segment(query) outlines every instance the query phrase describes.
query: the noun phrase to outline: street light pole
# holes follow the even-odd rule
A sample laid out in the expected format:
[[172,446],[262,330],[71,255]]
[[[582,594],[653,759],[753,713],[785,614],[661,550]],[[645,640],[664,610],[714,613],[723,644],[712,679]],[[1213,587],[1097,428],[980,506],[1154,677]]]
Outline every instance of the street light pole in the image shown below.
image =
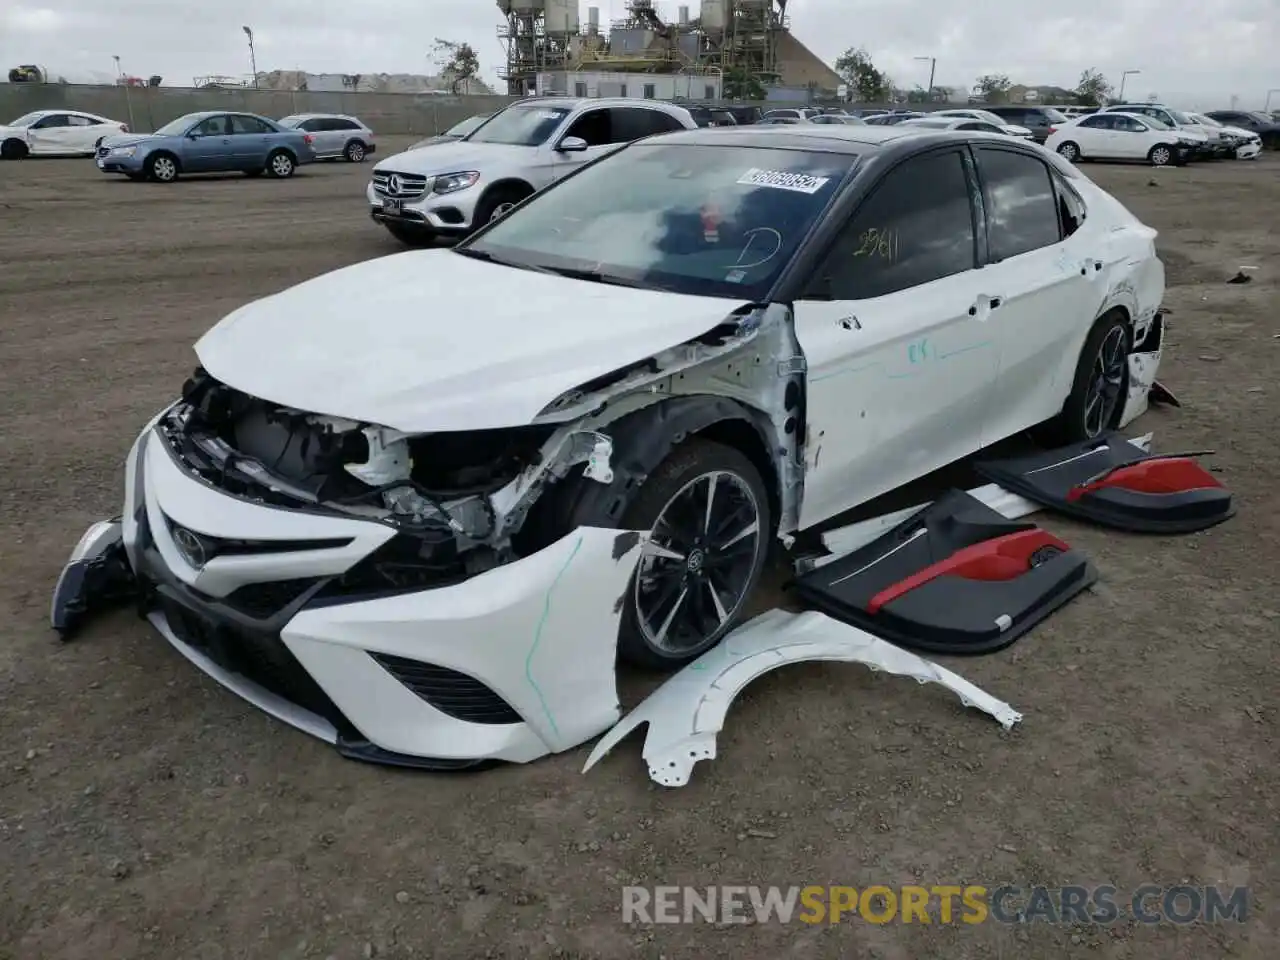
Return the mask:
[[1139,70],[1135,69],[1133,70],[1128,70],[1123,72],[1119,94],[1119,99],[1122,104],[1124,101],[1124,93],[1127,77],[1131,75],[1137,75],[1142,72]]
[[936,67],[936,57],[920,56],[913,58],[918,61],[926,61],[930,63],[930,69],[929,84],[926,93],[926,102],[932,102]]
[[1269,111],[1269,107],[1272,94],[1280,93],[1280,87],[1267,90],[1263,108],[1264,112]]
[[251,66],[253,77],[253,81],[255,89],[259,87],[258,74],[256,66],[256,58],[255,54],[253,33],[249,26],[243,26],[242,28],[248,39],[249,49],[251,61]]
[[122,69],[120,57],[117,55],[113,55],[117,70],[118,81],[124,88],[124,94],[126,101],[126,107],[130,132],[137,132],[132,105],[130,86],[126,79]]

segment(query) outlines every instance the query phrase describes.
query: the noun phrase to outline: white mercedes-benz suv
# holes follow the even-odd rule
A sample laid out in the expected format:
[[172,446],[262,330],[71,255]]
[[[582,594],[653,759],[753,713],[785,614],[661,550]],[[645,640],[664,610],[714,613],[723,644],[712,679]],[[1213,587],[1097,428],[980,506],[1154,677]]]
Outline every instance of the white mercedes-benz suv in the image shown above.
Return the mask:
[[410,150],[381,160],[375,167],[366,192],[372,217],[403,243],[414,246],[427,245],[438,239],[459,239],[503,214],[532,194],[593,159],[624,144],[652,135],[697,127],[688,109],[663,102],[637,99],[575,99],[558,97],[529,99],[511,104],[460,141]]

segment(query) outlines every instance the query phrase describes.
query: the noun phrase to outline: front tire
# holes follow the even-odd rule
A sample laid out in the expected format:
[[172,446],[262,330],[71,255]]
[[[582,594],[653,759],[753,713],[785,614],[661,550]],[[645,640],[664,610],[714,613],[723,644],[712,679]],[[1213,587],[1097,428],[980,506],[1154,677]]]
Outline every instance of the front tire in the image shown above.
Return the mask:
[[1174,154],[1172,148],[1163,144],[1158,144],[1149,151],[1148,160],[1152,166],[1166,166],[1172,164],[1174,160]]
[[741,617],[765,567],[773,525],[768,492],[758,470],[744,454],[733,448],[695,437],[681,444],[648,478],[620,521],[622,529],[650,531],[650,537],[626,592],[618,645],[620,659],[637,666],[668,671],[688,663],[716,645]]
[[271,177],[278,179],[286,179],[292,177],[296,169],[296,163],[292,155],[283,150],[278,150],[269,155],[266,165],[266,170]]
[[1073,163],[1079,160],[1080,156],[1080,151],[1078,145],[1070,140],[1059,145],[1056,152],[1065,159]]
[[16,138],[11,138],[4,141],[0,146],[0,159],[9,160],[20,160],[25,158],[29,155],[29,150],[25,142]]
[[179,166],[175,157],[167,153],[158,153],[150,156],[147,160],[145,166],[145,172],[148,179],[162,183],[171,183],[178,179],[179,173]]
[[503,216],[515,206],[532,194],[531,190],[513,185],[496,188],[488,192],[477,205],[472,223],[473,230],[478,230]]
[[1110,313],[1100,319],[1089,334],[1078,361],[1071,391],[1059,416],[1046,426],[1045,439],[1049,444],[1065,446],[1094,439],[1117,425],[1126,398],[1128,379],[1128,358],[1131,334],[1128,322],[1120,313]]

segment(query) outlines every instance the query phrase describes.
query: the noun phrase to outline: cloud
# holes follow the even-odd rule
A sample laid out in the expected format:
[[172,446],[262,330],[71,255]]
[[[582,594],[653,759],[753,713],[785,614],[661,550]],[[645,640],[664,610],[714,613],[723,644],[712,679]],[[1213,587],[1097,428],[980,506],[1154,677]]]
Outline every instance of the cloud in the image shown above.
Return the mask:
[[[1245,106],[1260,106],[1268,88],[1280,85],[1274,50],[1280,49],[1280,21],[1274,0],[1110,0],[1102,6],[1048,9],[1020,0],[993,0],[971,5],[949,0],[789,0],[788,13],[794,33],[829,63],[848,46],[862,46],[901,85],[927,84],[929,65],[914,58],[937,57],[937,83],[968,89],[983,72],[1006,73],[1014,82],[1074,86],[1083,70],[1094,67],[1115,80],[1123,70],[1142,70],[1129,87],[1191,106],[1216,106],[1236,94]],[[259,68],[355,73],[434,72],[430,54],[435,37],[469,42],[480,54],[484,75],[492,81],[505,53],[496,31],[502,20],[497,4],[464,0],[384,0],[372,5],[341,0],[222,0],[211,4],[162,2],[158,0],[45,0],[45,4],[12,0],[0,10],[0,67],[33,62],[65,76],[114,73],[113,55],[119,55],[125,71],[138,75],[162,74],[168,83],[186,83],[199,74],[247,74],[250,60],[241,25],[253,27]],[[599,0],[598,5],[604,23],[624,13],[624,0]],[[674,20],[679,0],[659,0],[658,9]],[[696,16],[699,0],[686,0]]]

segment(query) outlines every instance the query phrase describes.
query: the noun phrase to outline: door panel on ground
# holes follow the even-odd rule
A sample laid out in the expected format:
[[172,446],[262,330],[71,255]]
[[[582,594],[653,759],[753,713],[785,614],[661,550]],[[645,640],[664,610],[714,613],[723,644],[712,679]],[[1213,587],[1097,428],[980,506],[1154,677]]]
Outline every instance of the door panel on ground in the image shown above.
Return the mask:
[[[998,375],[991,404],[987,443],[1002,439],[1058,414],[1070,387],[1062,360],[1065,353],[1078,350],[1096,305],[1101,302],[1090,247],[1094,237],[1086,221],[1066,238],[1057,189],[1067,189],[1038,157],[984,145],[977,150],[988,225],[989,264],[982,271],[990,274],[993,286],[988,292],[1002,300],[990,326],[999,343]],[[1071,197],[1082,216],[1085,210],[1078,197]]]
[[795,329],[808,364],[806,484],[800,525],[806,528],[975,451],[981,445],[985,412],[994,382],[997,355],[984,272],[976,269],[975,217],[971,199],[971,175],[962,150],[951,149],[912,158],[890,172],[860,205],[810,284],[809,293],[795,304]]

